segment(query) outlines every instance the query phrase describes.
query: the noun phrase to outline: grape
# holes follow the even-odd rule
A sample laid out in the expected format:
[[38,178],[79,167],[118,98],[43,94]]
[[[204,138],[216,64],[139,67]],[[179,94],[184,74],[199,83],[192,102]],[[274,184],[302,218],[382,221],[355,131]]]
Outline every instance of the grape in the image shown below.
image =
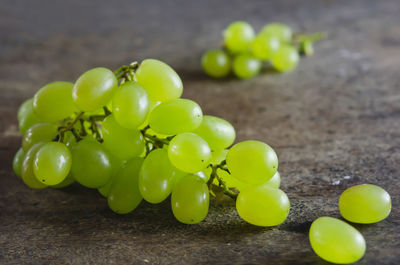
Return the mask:
[[33,161],[38,150],[42,147],[44,143],[43,142],[39,142],[39,143],[34,144],[25,154],[22,164],[21,173],[21,177],[24,183],[29,187],[35,189],[41,189],[47,187],[46,185],[38,181],[34,174],[33,165]]
[[19,127],[19,131],[23,134],[32,126],[35,124],[40,122],[40,120],[36,115],[33,110],[33,98],[31,98],[22,103],[18,111],[17,118],[18,116]]
[[235,130],[231,124],[227,121],[223,119],[214,116],[204,115],[200,126],[193,132],[203,138],[209,145],[212,150],[222,149],[230,146],[234,142],[236,135]]
[[113,97],[112,103],[113,107],[113,114],[118,124],[122,127],[129,129],[136,129],[145,121],[149,108],[149,102],[146,90],[136,83],[134,82],[126,82],[118,88]]
[[285,42],[287,43],[291,41],[292,37],[292,32],[291,28],[284,24],[278,23],[270,23],[272,24],[268,24],[262,28],[260,35],[265,35],[274,36],[278,38],[281,42]]
[[72,91],[74,84],[69,82],[58,81],[50,83],[43,87],[35,94],[33,102],[33,108],[35,113],[40,120],[48,122],[55,122],[63,119],[74,113],[75,107],[72,100]]
[[253,29],[249,23],[242,21],[237,21],[232,23],[225,29],[223,33],[226,47],[229,51],[233,53],[246,52],[251,44],[254,38],[255,34]]
[[236,208],[240,216],[248,223],[259,226],[275,226],[280,224],[285,221],[289,213],[290,207],[290,203],[288,197],[282,190],[273,188],[266,186],[250,186],[241,191],[238,196],[236,202]]
[[306,55],[312,55],[313,53],[313,42],[310,40],[304,40],[301,44],[300,48],[301,48],[302,53],[304,53]]
[[110,156],[101,144],[89,138],[86,138],[73,145],[71,150],[72,156],[72,161],[71,172],[76,181],[82,185],[91,188],[98,188],[104,186],[108,181],[111,177],[112,173],[111,161]]
[[139,189],[141,194],[145,200],[151,203],[159,203],[163,201],[168,197],[171,192],[174,183],[176,175],[182,175],[170,162],[168,157],[168,153],[166,149],[156,149],[149,154],[145,159],[141,168],[139,176]]
[[82,74],[77,80],[73,88],[72,95],[74,103],[79,110],[86,111],[94,111],[106,105],[112,98],[112,96],[117,87],[117,80],[113,72],[106,68],[98,67],[99,68],[94,68]]
[[224,51],[218,50],[209,50],[203,55],[201,60],[202,66],[206,74],[207,74],[212,77],[219,78],[227,76],[229,74],[231,66],[231,62],[229,57]]
[[207,186],[204,182],[200,177],[193,175],[187,175],[179,180],[174,188],[172,192],[171,201],[172,210],[174,215],[177,220],[183,223],[188,224],[193,224],[201,222],[207,215],[209,206],[209,191]]
[[53,188],[58,188],[56,189],[64,188],[71,185],[71,184],[75,182],[75,180],[72,175],[71,173],[67,175],[67,176],[61,183],[54,185],[50,186]]
[[183,89],[182,81],[176,72],[168,65],[158,60],[152,59],[145,59],[140,65],[135,74],[138,84],[140,85],[147,91],[150,101],[165,101],[178,98],[182,95]]
[[195,102],[191,100],[185,99],[175,99],[162,103],[153,109],[150,115],[149,120],[149,124],[152,130],[158,133],[169,135],[173,135],[179,133],[191,131],[195,129],[201,124],[203,116],[202,111],[199,105]]
[[35,175],[38,180],[44,184],[49,185],[55,185],[59,184],[66,178],[69,173],[71,166],[71,154],[69,150],[63,143],[55,142],[50,142],[44,144],[36,153],[33,162],[33,170]]
[[19,148],[19,149],[15,155],[13,159],[13,164],[12,162],[14,173],[19,177],[21,177],[21,170],[22,164],[24,157],[25,153],[23,149],[21,148]]
[[388,217],[391,211],[391,199],[389,194],[385,190],[378,186],[370,184],[364,184],[351,187],[344,191],[340,197],[339,202],[339,209],[342,216],[347,220],[354,223],[360,223],[367,224],[379,222]]
[[309,237],[311,246],[315,253],[323,259],[332,263],[345,264],[356,262],[363,257],[366,249],[366,244],[362,234],[350,225],[338,219],[330,217],[320,217],[312,223],[309,233]]
[[273,177],[263,184],[264,185],[266,185],[273,188],[277,188],[277,190],[280,186],[281,180],[279,172],[277,171]]
[[233,146],[228,152],[226,160],[227,166],[233,176],[244,182],[255,184],[261,184],[272,178],[276,172],[278,167],[278,159],[274,150],[268,145],[262,142],[249,140],[241,142]]
[[135,157],[128,161],[125,165],[121,167],[114,179],[109,192],[108,199],[108,204],[111,210],[119,214],[124,214],[128,213],[132,211],[138,206],[142,199],[138,186],[138,180],[139,172],[143,162],[143,158]]
[[252,44],[252,54],[253,54],[255,58],[263,60],[269,60],[279,48],[280,46],[280,42],[278,38],[274,36],[268,35],[260,35],[256,37]]
[[272,60],[272,65],[273,65],[275,69],[282,72],[287,71],[294,69],[297,65],[299,61],[299,56],[297,50],[293,47],[288,45],[284,45],[279,48],[277,52],[273,55]]
[[193,173],[198,172],[204,169],[208,164],[211,157],[211,151],[207,143],[199,136],[193,133],[183,133],[174,137],[171,141],[168,148],[168,156],[172,164],[178,169],[185,172],[189,173]]
[[160,104],[162,103],[159,101],[154,101],[156,102],[150,101],[149,102],[149,109],[146,116],[145,120],[139,127],[139,129],[143,129],[147,126],[149,125],[149,118],[151,113],[154,109],[156,107]]
[[233,71],[238,78],[242,79],[246,79],[252,77],[256,75],[260,72],[262,66],[260,60],[257,59],[249,55],[245,54],[240,54],[235,57],[233,61]]
[[123,128],[119,126],[114,117],[114,114],[110,114],[112,115],[107,116],[102,124],[101,130],[104,142],[103,143],[104,147],[112,154],[122,160],[126,160],[133,157],[138,156],[143,152],[145,147],[143,137],[139,130],[135,129],[132,130]]
[[58,132],[58,128],[56,124],[50,123],[46,123],[42,122],[44,123],[38,123],[29,128],[25,133],[23,138],[22,145],[23,149],[25,152],[29,150],[35,143],[42,142],[49,142],[51,141],[57,136]]

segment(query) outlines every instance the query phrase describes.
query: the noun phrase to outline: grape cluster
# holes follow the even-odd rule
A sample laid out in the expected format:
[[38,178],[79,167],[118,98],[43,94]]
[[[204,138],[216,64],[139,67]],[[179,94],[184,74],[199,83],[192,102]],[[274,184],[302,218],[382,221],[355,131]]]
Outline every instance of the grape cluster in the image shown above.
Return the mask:
[[235,199],[238,213],[246,221],[257,226],[274,226],[283,222],[288,216],[290,205],[287,195],[280,189],[280,176],[278,172],[278,159],[274,150],[268,145],[259,141],[242,141],[228,149],[234,142],[236,135],[233,126],[226,120],[208,115],[203,115],[201,107],[194,101],[181,98],[183,87],[181,79],[169,65],[154,59],[147,59],[141,62],[123,66],[114,72],[104,68],[94,68],[82,74],[74,83],[58,81],[48,84],[37,91],[33,98],[26,100],[18,110],[19,129],[23,135],[22,146],[14,157],[13,166],[15,172],[27,186],[35,189],[65,187],[76,181],[85,187],[97,189],[106,198],[110,209],[119,214],[125,214],[134,210],[143,199],[154,204],[162,202],[170,196],[172,212],[178,221],[187,224],[199,223],[207,216],[210,197],[219,192]]
[[202,57],[201,62],[205,73],[212,77],[217,78],[226,77],[232,69],[234,74],[241,79],[246,79],[259,74],[262,69],[263,63],[270,63],[274,69],[280,72],[284,72],[292,70],[298,65],[299,59],[299,54],[311,55],[313,52],[313,42],[322,39],[324,34],[320,33],[309,35],[297,35],[293,34],[291,28],[284,24],[278,23],[273,23],[265,25],[257,35],[251,25],[243,21],[236,21],[229,25],[223,32],[224,42],[223,49],[215,49],[207,51]]
[[[364,238],[358,230],[349,224],[341,220],[334,218],[325,216],[317,218],[312,224],[309,233],[309,238],[312,248],[316,254],[327,261],[339,264],[346,264],[355,262],[362,258],[366,250],[366,243]],[[343,218],[353,223],[370,224],[381,221],[388,217],[391,211],[391,200],[390,196],[385,190],[378,186],[370,184],[364,184],[351,187],[344,191],[340,197],[339,202],[339,210]]]

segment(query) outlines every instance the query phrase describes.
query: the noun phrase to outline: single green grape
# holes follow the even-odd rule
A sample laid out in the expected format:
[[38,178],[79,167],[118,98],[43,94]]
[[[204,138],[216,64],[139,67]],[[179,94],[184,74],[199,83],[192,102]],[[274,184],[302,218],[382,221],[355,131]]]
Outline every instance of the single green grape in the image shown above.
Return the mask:
[[280,186],[281,180],[279,172],[277,171],[273,177],[263,184],[261,185],[264,185],[274,188],[278,189]]
[[30,98],[21,104],[20,108],[19,108],[17,116],[18,120],[19,131],[20,131],[22,135],[32,126],[35,124],[40,122],[40,120],[36,115],[33,110],[33,98]]
[[178,98],[182,95],[183,89],[182,81],[176,72],[168,65],[158,60],[152,59],[147,59],[142,62],[137,70],[136,69],[135,76],[139,85],[140,85],[147,91],[150,101],[165,101]]
[[370,184],[364,184],[351,187],[345,190],[340,197],[339,202],[339,209],[342,216],[347,220],[354,223],[370,224],[381,221],[388,217],[391,211],[391,197],[385,190],[378,186]]
[[119,214],[126,214],[132,211],[139,205],[142,200],[141,194],[139,190],[138,183],[139,172],[143,162],[143,158],[135,157],[126,162],[120,169],[114,179],[109,192],[108,199],[108,204],[111,210]]
[[36,153],[33,162],[33,170],[35,175],[38,180],[44,184],[49,185],[55,185],[59,184],[66,178],[70,171],[72,161],[71,154],[68,148],[63,143],[55,142],[48,142],[43,145]]
[[19,148],[19,149],[15,155],[13,159],[13,163],[12,164],[14,173],[19,177],[21,177],[21,170],[23,161],[25,154],[24,150],[21,148]]
[[199,105],[195,102],[191,100],[187,99],[174,99],[162,103],[154,108],[150,115],[149,120],[149,124],[152,130],[158,133],[169,135],[192,131],[196,129],[201,124],[203,117],[202,111]]
[[114,92],[117,88],[118,82],[113,72],[106,68],[98,67],[87,71],[80,76],[75,83],[73,88],[72,95],[73,101],[77,108],[82,111],[94,111],[106,105],[112,98]]
[[278,23],[272,23],[265,25],[261,30],[260,35],[267,35],[277,37],[281,42],[288,43],[291,41],[292,37],[292,31],[290,27],[284,24]]
[[313,42],[310,40],[304,40],[301,44],[300,48],[302,53],[308,56],[313,54],[314,51],[313,46]]
[[236,208],[241,218],[251,224],[259,226],[275,226],[284,222],[289,214],[290,208],[290,203],[288,197],[282,190],[265,186],[249,186],[242,190],[239,194],[236,201]]
[[206,184],[200,177],[193,175],[187,175],[179,180],[174,188],[172,192],[171,201],[172,210],[174,215],[177,220],[183,223],[188,224],[193,224],[201,222],[207,216],[209,205],[209,192],[208,188]]
[[225,42],[226,47],[230,52],[234,53],[247,52],[255,36],[255,33],[251,25],[246,22],[242,21],[237,21],[232,23],[224,30],[223,34]]
[[250,140],[241,142],[233,146],[228,152],[226,159],[227,166],[231,174],[241,181],[253,184],[263,184],[274,176],[278,168],[278,159],[274,150],[268,145],[262,142]]
[[71,151],[72,157],[72,161],[71,172],[76,181],[82,185],[86,187],[93,188],[98,188],[104,186],[108,182],[112,175],[112,171],[110,155],[105,149],[103,145],[89,138],[87,138],[80,141],[73,145]]
[[233,60],[233,71],[236,76],[241,79],[246,79],[252,77],[256,75],[261,71],[261,67],[262,65],[260,60],[254,57],[247,54],[241,54],[236,56],[235,56]]
[[75,180],[72,175],[71,173],[67,175],[67,176],[61,183],[54,185],[50,186],[53,188],[59,189],[64,188],[68,186],[69,186],[75,182]]
[[138,84],[134,82],[126,82],[118,88],[114,94],[112,102],[113,112],[115,119],[120,126],[129,129],[136,129],[145,121],[147,114],[149,110],[149,101],[147,93],[145,89]]
[[120,126],[116,121],[113,113],[105,118],[102,124],[101,132],[104,140],[103,144],[106,149],[113,155],[117,157],[122,160],[126,160],[141,154],[145,148],[144,143],[143,136],[138,129],[127,129]]
[[48,122],[56,122],[65,118],[69,117],[76,109],[73,103],[72,96],[72,91],[74,84],[70,82],[59,81],[50,83],[41,88],[35,95],[33,101],[33,108],[35,113],[40,120]]
[[184,172],[191,173],[195,173],[200,171],[207,167],[211,158],[211,151],[206,141],[205,141],[199,136],[193,133],[183,133],[174,137],[171,141],[168,148],[168,156],[172,164],[178,169]]
[[283,72],[293,70],[298,64],[299,60],[299,56],[297,51],[293,46],[285,45],[279,48],[277,52],[273,55],[272,60],[272,64],[276,70]]
[[330,262],[340,264],[347,264],[355,262],[362,258],[365,255],[366,245],[364,238],[360,232],[350,225],[338,219],[330,217],[320,217],[312,223],[309,233],[309,238],[312,248],[317,255],[323,259]]
[[271,59],[274,54],[276,53],[280,46],[280,42],[278,38],[274,36],[270,35],[263,35],[261,34],[256,37],[252,44],[252,53],[255,58],[262,60],[267,60]]
[[204,115],[201,123],[199,127],[195,130],[193,132],[203,138],[209,145],[212,150],[216,150],[226,148],[230,146],[234,142],[236,135],[234,127],[227,121],[223,119],[214,116]]
[[208,50],[202,57],[201,61],[203,69],[205,73],[212,77],[217,78],[225,77],[229,74],[231,67],[231,62],[230,58],[226,53],[226,52],[219,50]]
[[43,184],[44,183],[38,181],[34,173],[33,166],[33,161],[37,152],[44,144],[43,142],[39,142],[39,143],[34,144],[25,154],[22,164],[21,173],[21,177],[24,183],[29,187],[35,189],[42,189],[47,187],[47,185]]
[[39,123],[35,124],[26,131],[23,138],[22,145],[23,150],[26,152],[35,144],[39,142],[49,142],[51,141],[57,136],[58,132],[58,128],[56,124],[43,122],[44,123]]
[[165,149],[158,149],[151,151],[144,161],[139,175],[139,189],[141,194],[146,201],[152,203],[159,203],[163,201],[168,197],[172,190],[176,175],[180,175],[179,170],[174,167],[169,160],[168,155],[168,151]]

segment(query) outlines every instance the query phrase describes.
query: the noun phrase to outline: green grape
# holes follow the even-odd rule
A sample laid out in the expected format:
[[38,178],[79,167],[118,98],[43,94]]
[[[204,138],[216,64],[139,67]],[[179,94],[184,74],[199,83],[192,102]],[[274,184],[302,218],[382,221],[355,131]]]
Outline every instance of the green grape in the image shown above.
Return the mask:
[[308,55],[312,55],[314,51],[313,48],[313,42],[310,40],[304,40],[301,44],[300,48],[302,53],[308,56]]
[[22,164],[21,173],[21,177],[24,183],[29,187],[35,189],[42,189],[44,188],[48,186],[38,181],[34,173],[33,166],[33,161],[37,152],[44,144],[43,142],[39,142],[39,143],[34,144],[25,154]]
[[18,116],[18,121],[19,131],[23,134],[32,126],[35,124],[40,122],[40,120],[36,115],[33,110],[33,98],[31,98],[22,103],[18,111],[17,118]]
[[278,189],[280,186],[281,180],[279,172],[277,171],[273,177],[263,184],[264,185],[266,185],[270,187]]
[[139,189],[141,194],[145,200],[151,203],[159,203],[165,200],[169,195],[171,193],[174,182],[174,178],[178,175],[181,175],[179,171],[170,162],[168,157],[168,153],[166,149],[157,149],[149,153],[149,154],[145,159],[141,168],[139,176]]
[[108,196],[108,204],[111,210],[119,214],[126,214],[134,210],[139,204],[143,200],[139,190],[138,183],[139,172],[143,162],[143,158],[134,157],[130,160],[122,167],[120,169],[114,179]]
[[64,119],[74,113],[75,107],[72,100],[72,91],[74,84],[69,82],[58,81],[50,83],[43,87],[35,94],[33,102],[33,108],[35,113],[40,120],[48,122],[55,122]]
[[201,61],[203,69],[205,73],[212,77],[219,78],[227,76],[229,74],[231,66],[231,61],[229,57],[224,51],[218,50],[208,50],[202,57]]
[[105,118],[102,124],[101,132],[104,140],[103,144],[106,149],[113,155],[117,157],[122,160],[126,160],[136,156],[139,156],[143,151],[145,149],[143,137],[138,129],[127,129],[120,126],[116,121],[113,113]]
[[110,155],[101,144],[89,138],[87,138],[78,142],[72,146],[71,155],[72,153],[72,161],[71,172],[76,181],[82,185],[86,187],[93,188],[98,188],[104,186],[108,182],[112,175],[112,171]]
[[273,188],[266,186],[249,186],[242,190],[239,194],[236,201],[236,208],[241,218],[251,224],[259,226],[275,226],[280,224],[286,220],[290,210],[290,203],[288,197],[282,190]]
[[72,175],[71,173],[67,175],[67,176],[61,183],[54,185],[53,185],[50,187],[55,188],[59,189],[64,188],[71,185],[71,184],[75,182],[75,180]]
[[288,43],[291,41],[292,37],[292,32],[291,28],[284,24],[278,23],[270,23],[272,24],[268,24],[262,28],[260,35],[265,35],[274,36],[278,38],[281,42],[285,42]]
[[271,59],[274,54],[275,53],[276,53],[280,46],[280,42],[278,38],[274,36],[267,35],[263,35],[261,34],[256,37],[252,44],[252,53],[256,59],[267,60]]
[[274,176],[278,167],[278,159],[274,150],[268,145],[262,142],[249,140],[241,142],[233,146],[228,152],[226,160],[227,166],[232,175],[241,181],[253,184],[263,184]]
[[340,197],[339,202],[339,209],[342,216],[347,220],[354,223],[370,224],[381,221],[388,217],[391,211],[391,197],[385,190],[378,186],[370,184],[364,184],[351,187],[344,191]]
[[152,130],[158,133],[169,135],[192,131],[198,127],[201,124],[203,116],[202,111],[199,105],[195,102],[191,100],[187,99],[176,99],[164,102],[154,108],[150,115],[149,120],[149,124]]
[[299,56],[297,50],[293,47],[288,45],[284,45],[279,48],[277,52],[273,55],[272,60],[272,64],[276,70],[283,72],[285,71],[289,71],[295,68],[298,64],[299,60]]
[[249,48],[255,36],[254,30],[249,23],[242,21],[237,21],[232,23],[225,29],[223,33],[226,47],[230,52],[235,53],[246,52]]
[[146,90],[136,83],[134,82],[126,82],[118,88],[113,97],[112,103],[113,109],[113,114],[118,124],[122,127],[129,129],[136,129],[145,121],[149,108],[149,102]]
[[183,223],[188,224],[193,224],[201,222],[207,216],[209,205],[209,191],[207,186],[201,178],[197,176],[193,175],[187,175],[179,180],[174,188],[172,192],[171,201],[172,210],[174,215],[177,220]]
[[183,133],[174,137],[171,141],[168,148],[168,156],[172,164],[178,169],[184,172],[191,173],[195,173],[200,171],[207,167],[211,158],[211,151],[206,141],[205,141],[199,136],[193,133]]
[[197,176],[206,183],[208,182],[206,181],[208,181],[210,177],[206,175],[204,171],[200,171],[192,174],[196,176]]
[[29,128],[25,133],[23,139],[22,143],[22,147],[25,152],[29,150],[35,143],[42,142],[49,142],[51,141],[57,136],[58,132],[58,128],[56,124],[42,122],[44,123],[38,123]]
[[246,79],[252,77],[256,75],[260,72],[261,68],[261,61],[249,55],[245,54],[240,54],[235,57],[233,61],[233,71],[236,76],[241,79]]
[[114,156],[111,156],[112,175],[108,182],[103,186],[97,189],[102,196],[107,197],[108,197],[112,184],[113,181],[119,170],[126,162],[126,161],[121,160],[118,158]]
[[340,264],[347,264],[355,262],[362,258],[365,253],[366,245],[364,238],[360,232],[350,225],[338,219],[330,217],[320,217],[312,223],[309,233],[309,238],[312,248],[317,255],[323,259],[330,262]]
[[223,119],[214,116],[204,115],[201,123],[199,127],[195,130],[193,132],[203,138],[209,145],[212,150],[216,150],[226,148],[230,146],[234,142],[236,135],[235,130],[231,124],[227,121]]
[[21,177],[21,170],[22,164],[25,154],[24,150],[21,148],[19,148],[19,149],[15,155],[13,159],[13,163],[12,164],[14,173],[19,177]]
[[140,65],[135,74],[136,79],[138,84],[142,86],[147,92],[149,97],[149,100],[154,102],[157,101],[165,101],[178,98],[182,95],[183,89],[182,81],[176,72],[168,65],[158,60],[152,59],[145,59]]
[[56,185],[61,183],[66,178],[70,171],[71,165],[71,154],[68,148],[63,143],[55,142],[50,142],[44,144],[36,153],[33,162],[33,170],[35,175],[38,180],[44,184],[49,185]]
[[73,100],[76,107],[82,111],[94,111],[106,105],[112,98],[113,93],[117,88],[118,82],[113,72],[106,68],[98,67],[87,71],[80,76],[75,83],[72,93]]
[[145,128],[145,127],[149,125],[149,118],[151,113],[154,109],[156,107],[160,104],[162,103],[159,101],[154,101],[156,102],[150,101],[149,102],[149,109],[146,116],[145,120],[139,127],[140,130]]

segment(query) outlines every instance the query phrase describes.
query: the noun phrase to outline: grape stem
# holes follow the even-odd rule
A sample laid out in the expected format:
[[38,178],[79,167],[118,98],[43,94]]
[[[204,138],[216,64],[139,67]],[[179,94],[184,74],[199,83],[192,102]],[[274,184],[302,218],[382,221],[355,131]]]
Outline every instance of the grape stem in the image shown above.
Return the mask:
[[[74,125],[80,120],[84,113],[85,112],[79,112],[75,119],[68,123],[67,124],[65,127],[60,127],[59,131],[58,132],[58,141],[61,142],[63,141],[65,132],[70,131],[73,133],[72,131]],[[74,135],[76,138],[75,134]],[[79,136],[77,139],[78,140]]]
[[213,190],[212,189],[214,179],[217,179],[219,186],[223,188],[223,193],[228,196],[235,200],[237,199],[238,193],[234,191],[227,186],[225,181],[220,177],[219,177],[217,173],[217,169],[221,169],[227,171],[229,174],[229,170],[223,167],[224,163],[226,163],[225,160],[220,163],[221,164],[214,165],[210,164],[210,166],[212,170],[210,176],[210,178],[207,183],[209,190]]
[[128,65],[124,65],[114,71],[114,73],[117,79],[118,80],[122,79],[122,81],[130,81],[135,79],[134,72],[138,69],[139,65],[139,63],[135,61]]

